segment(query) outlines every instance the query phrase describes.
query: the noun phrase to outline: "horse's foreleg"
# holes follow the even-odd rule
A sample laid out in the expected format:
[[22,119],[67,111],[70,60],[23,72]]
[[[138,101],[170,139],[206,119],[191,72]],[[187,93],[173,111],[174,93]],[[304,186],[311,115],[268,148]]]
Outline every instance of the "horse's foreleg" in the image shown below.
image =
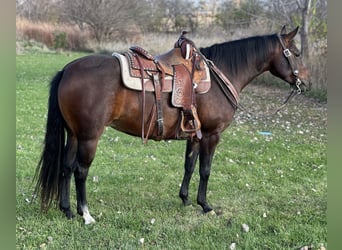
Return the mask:
[[90,224],[95,222],[95,220],[90,214],[88,208],[86,196],[86,181],[88,174],[89,168],[94,158],[98,139],[95,140],[79,141],[78,154],[78,165],[74,173],[76,189],[77,201],[77,210],[78,214],[82,216],[86,224]]
[[185,156],[185,165],[184,163],[185,170],[183,179],[179,194],[179,195],[182,200],[184,205],[190,205],[191,203],[188,199],[188,192],[190,180],[195,168],[196,162],[198,157],[199,149],[199,142],[195,141],[187,140]]
[[62,171],[60,174],[59,185],[59,193],[60,195],[59,200],[59,204],[60,210],[64,212],[68,219],[70,219],[74,217],[74,215],[70,208],[70,185],[71,177],[74,171],[75,167],[75,161],[77,150],[77,139],[69,134],[68,135],[67,143],[65,148],[64,163]]
[[203,137],[200,143],[200,151],[199,155],[200,159],[200,166],[199,171],[200,175],[200,179],[198,191],[197,202],[203,209],[205,213],[212,211],[212,208],[208,205],[206,197],[207,190],[207,186],[210,174],[211,169],[211,165],[214,153],[219,140],[219,135],[215,134],[208,137]]

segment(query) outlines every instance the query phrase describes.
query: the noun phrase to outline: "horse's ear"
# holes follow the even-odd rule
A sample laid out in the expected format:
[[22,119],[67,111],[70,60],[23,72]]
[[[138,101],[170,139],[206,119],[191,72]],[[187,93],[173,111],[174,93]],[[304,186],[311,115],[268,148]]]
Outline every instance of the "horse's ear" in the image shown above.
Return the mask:
[[298,25],[295,29],[286,35],[286,39],[289,41],[291,41],[295,36],[298,32],[299,28],[299,27]]
[[281,30],[280,34],[282,35],[286,34],[286,25],[284,25]]

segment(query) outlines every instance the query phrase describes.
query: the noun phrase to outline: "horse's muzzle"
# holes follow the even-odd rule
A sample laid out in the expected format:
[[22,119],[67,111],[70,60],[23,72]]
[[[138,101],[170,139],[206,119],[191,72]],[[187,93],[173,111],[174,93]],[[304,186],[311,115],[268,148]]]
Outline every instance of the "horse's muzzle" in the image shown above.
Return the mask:
[[300,86],[301,92],[303,92],[310,91],[312,86],[312,82],[310,81],[302,81],[302,84]]
[[293,86],[293,88],[297,90],[298,93],[303,93],[310,90],[312,85],[311,81],[307,80],[304,80],[297,78],[296,82]]

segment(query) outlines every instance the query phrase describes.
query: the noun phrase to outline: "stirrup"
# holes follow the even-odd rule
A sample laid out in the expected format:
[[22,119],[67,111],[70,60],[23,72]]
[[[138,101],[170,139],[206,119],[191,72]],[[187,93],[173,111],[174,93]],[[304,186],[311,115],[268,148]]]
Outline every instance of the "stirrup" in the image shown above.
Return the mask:
[[188,133],[193,133],[195,132],[197,136],[201,139],[202,135],[200,131],[201,127],[201,125],[200,121],[198,117],[197,111],[195,107],[196,106],[191,105],[191,109],[193,118],[194,118],[193,120],[189,120],[189,123],[190,121],[193,128],[191,128],[189,129],[185,127],[184,114],[183,110],[182,112],[181,110],[181,128],[183,132]]

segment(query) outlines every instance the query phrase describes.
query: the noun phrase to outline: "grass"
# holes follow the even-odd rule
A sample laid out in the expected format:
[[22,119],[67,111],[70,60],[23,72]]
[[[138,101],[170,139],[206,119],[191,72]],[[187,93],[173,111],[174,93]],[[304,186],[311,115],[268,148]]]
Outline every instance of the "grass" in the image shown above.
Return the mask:
[[[73,59],[83,55],[74,53],[30,53],[17,56],[16,117],[16,249],[228,249],[234,242],[237,249],[299,249],[303,246],[311,246],[316,250],[322,245],[327,246],[327,158],[326,154],[327,132],[327,106],[305,96],[298,96],[277,115],[256,118],[246,112],[238,111],[233,124],[223,133],[214,158],[208,189],[208,200],[215,210],[218,216],[204,215],[200,207],[195,204],[199,177],[196,170],[190,185],[190,197],[194,204],[184,208],[178,196],[179,187],[183,173],[184,141],[167,141],[159,142],[149,141],[147,145],[142,145],[141,140],[107,128],[100,140],[95,159],[90,170],[87,186],[90,211],[97,221],[94,225],[84,226],[81,216],[67,221],[61,212],[54,208],[44,215],[40,213],[38,202],[31,202],[32,180],[42,147],[47,109],[48,83],[54,73]],[[249,85],[242,94],[242,103],[254,114],[276,107],[286,95],[287,90],[259,85]],[[72,186],[72,205],[75,210],[75,192]],[[263,136],[260,131],[272,132],[271,136]],[[249,226],[248,233],[242,229],[243,223]]]

